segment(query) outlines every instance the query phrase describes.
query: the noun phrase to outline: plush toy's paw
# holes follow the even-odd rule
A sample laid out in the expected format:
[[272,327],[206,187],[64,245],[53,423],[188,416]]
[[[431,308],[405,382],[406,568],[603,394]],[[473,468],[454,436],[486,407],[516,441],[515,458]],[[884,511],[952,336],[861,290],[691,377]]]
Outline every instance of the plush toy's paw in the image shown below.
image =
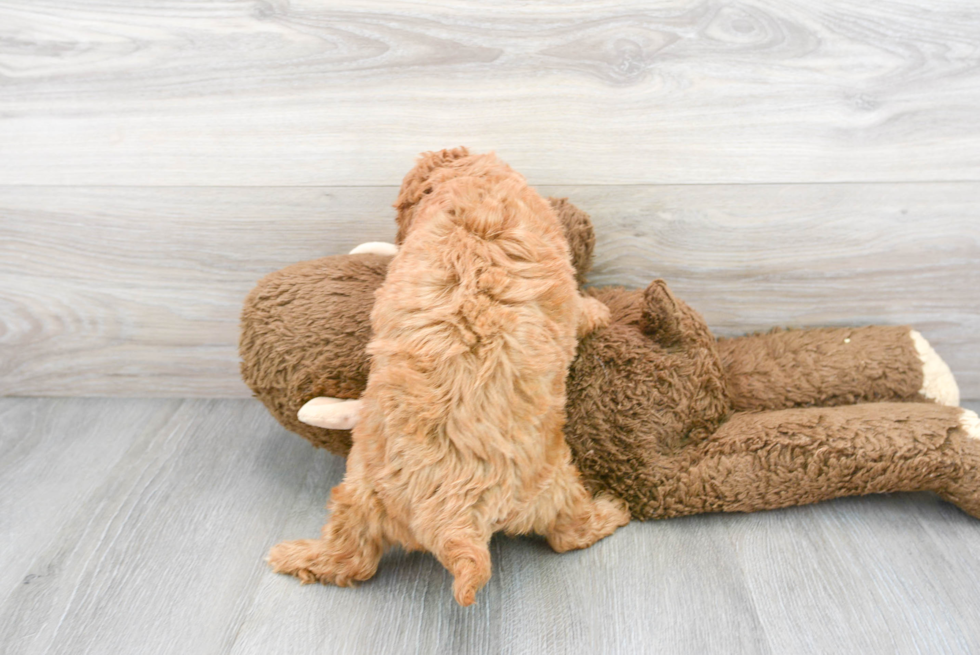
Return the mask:
[[302,406],[297,414],[298,421],[306,424],[329,429],[342,430],[351,430],[357,422],[362,402],[358,400],[347,400],[329,397],[318,397],[312,399]]
[[398,247],[394,244],[383,242],[367,242],[357,246],[348,253],[352,255],[368,253],[382,255],[397,255]]
[[917,330],[911,330],[910,335],[922,365],[923,377],[923,385],[920,391],[920,395],[939,404],[950,406],[958,406],[960,399],[958,386],[949,367],[935,351],[924,337]]
[[968,437],[975,440],[980,444],[980,417],[978,417],[977,413],[971,410],[963,410],[963,414],[961,418],[961,426]]

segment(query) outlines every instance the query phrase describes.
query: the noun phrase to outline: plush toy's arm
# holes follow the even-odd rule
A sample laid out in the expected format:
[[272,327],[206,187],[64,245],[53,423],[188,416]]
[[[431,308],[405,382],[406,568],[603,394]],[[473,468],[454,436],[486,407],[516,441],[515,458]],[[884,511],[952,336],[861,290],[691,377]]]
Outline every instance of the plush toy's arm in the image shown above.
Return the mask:
[[931,400],[940,404],[955,406],[959,404],[959,391],[949,368],[919,333],[907,327],[870,326],[861,328],[830,328],[777,331],[759,335],[719,340],[718,349],[726,375],[729,390],[735,410],[782,409],[792,407],[845,405],[862,402]]
[[633,499],[628,491],[623,494],[636,518],[663,518],[714,511],[747,512],[806,504],[837,497],[901,491],[933,491],[973,516],[980,518],[980,421],[973,411],[927,403],[879,403],[829,408],[807,408],[736,414],[708,439],[658,458],[649,475],[656,478],[656,494]]
[[[299,410],[296,417],[301,423],[316,427],[334,430],[351,430],[356,423],[361,404],[360,400],[343,399],[331,397],[315,397],[303,405]],[[395,244],[383,242],[369,242],[358,245],[347,254],[353,255],[364,254],[371,254],[392,256],[397,254],[398,248]]]

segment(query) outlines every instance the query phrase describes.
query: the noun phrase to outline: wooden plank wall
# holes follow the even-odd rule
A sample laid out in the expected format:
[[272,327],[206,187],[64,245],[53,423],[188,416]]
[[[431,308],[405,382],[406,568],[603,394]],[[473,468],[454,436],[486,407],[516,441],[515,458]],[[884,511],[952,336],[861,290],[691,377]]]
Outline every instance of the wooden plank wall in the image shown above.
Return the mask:
[[906,3],[719,1],[482,3],[375,0],[221,2],[36,0],[0,3],[0,394],[16,395],[242,396],[235,347],[240,301],[260,276],[295,261],[343,252],[361,241],[392,238],[392,202],[399,181],[419,151],[463,144],[499,152],[545,194],[566,195],[593,215],[598,234],[596,284],[643,285],[660,275],[704,314],[719,335],[783,326],[914,323],[949,361],[967,397],[980,398],[980,7],[974,0]]

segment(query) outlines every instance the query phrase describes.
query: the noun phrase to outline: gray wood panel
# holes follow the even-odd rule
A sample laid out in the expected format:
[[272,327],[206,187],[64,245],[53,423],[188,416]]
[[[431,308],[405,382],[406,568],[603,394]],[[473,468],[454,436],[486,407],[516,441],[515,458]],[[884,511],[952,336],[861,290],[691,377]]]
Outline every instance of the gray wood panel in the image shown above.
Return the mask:
[[497,151],[540,184],[585,184],[980,180],[980,50],[980,8],[974,0],[875,3],[748,0],[734,4],[720,0],[552,2],[463,3],[457,0],[399,4],[388,0],[310,0],[215,3],[47,0],[0,3],[0,155],[0,184],[183,185],[369,185],[397,183],[418,151],[464,144]]
[[979,649],[980,522],[927,494],[873,496],[750,515],[710,515],[629,525],[591,549],[557,556],[541,540],[496,538],[492,544],[494,575],[473,608],[462,609],[452,601],[450,576],[428,554],[389,553],[375,578],[355,589],[299,585],[294,579],[270,573],[263,560],[269,546],[281,539],[316,535],[330,488],[342,478],[344,462],[283,431],[253,400],[16,399],[0,399],[0,555],[0,653],[31,655],[38,653],[366,653],[828,653],[976,653]]
[[[248,395],[238,376],[236,345],[239,310],[245,295],[262,275],[294,262],[344,252],[362,241],[394,238],[391,204],[396,188],[230,188],[0,187],[0,358],[0,395],[97,395],[226,397]],[[598,237],[593,283],[641,287],[659,275],[702,313],[718,334],[730,335],[782,325],[914,324],[950,363],[966,397],[980,397],[980,214],[980,183],[911,184],[594,186],[541,186],[542,193],[567,196],[593,215]]]

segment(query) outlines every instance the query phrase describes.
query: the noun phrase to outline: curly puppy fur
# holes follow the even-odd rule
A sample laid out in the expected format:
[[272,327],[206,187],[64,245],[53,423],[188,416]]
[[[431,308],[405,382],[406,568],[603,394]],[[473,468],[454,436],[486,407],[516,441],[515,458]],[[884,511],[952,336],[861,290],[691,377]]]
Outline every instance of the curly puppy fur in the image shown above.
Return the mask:
[[[298,421],[297,412],[311,399],[321,397],[356,399],[363,395],[370,366],[365,351],[371,337],[370,315],[376,291],[384,281],[391,255],[363,254],[326,257],[294,264],[264,277],[249,294],[243,305],[239,346],[242,377],[253,393],[283,426],[330,452],[346,456],[351,446],[350,430],[326,429]],[[589,215],[563,198],[548,198],[549,203],[562,224],[578,279],[582,284],[591,268],[595,237]]]
[[275,570],[313,581],[343,585],[371,578],[386,547],[397,543],[409,550],[428,549],[453,574],[455,599],[469,606],[492,572],[488,544],[493,532],[542,534],[557,552],[587,547],[629,521],[625,502],[607,497],[592,498],[583,486],[563,435],[566,377],[579,337],[609,323],[609,310],[599,302],[579,295],[563,229],[554,211],[519,175],[492,155],[472,155],[461,149],[426,154],[406,177],[397,202],[400,250],[392,261],[372,312],[371,368],[344,481],[332,491],[331,516],[319,540],[284,542],[273,549],[269,560]]

